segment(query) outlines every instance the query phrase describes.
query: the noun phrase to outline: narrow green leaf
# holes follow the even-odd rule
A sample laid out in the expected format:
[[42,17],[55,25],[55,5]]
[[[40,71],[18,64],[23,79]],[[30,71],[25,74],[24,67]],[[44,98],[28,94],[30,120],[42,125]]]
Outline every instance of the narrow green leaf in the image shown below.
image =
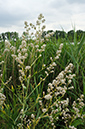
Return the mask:
[[77,50],[77,56],[79,52],[83,45],[85,41],[85,33],[84,33],[81,40]]
[[83,125],[83,123],[81,119],[77,119],[79,120],[76,120],[71,124],[76,127],[79,125]]
[[85,80],[84,73],[82,72],[83,84],[83,93],[85,96]]

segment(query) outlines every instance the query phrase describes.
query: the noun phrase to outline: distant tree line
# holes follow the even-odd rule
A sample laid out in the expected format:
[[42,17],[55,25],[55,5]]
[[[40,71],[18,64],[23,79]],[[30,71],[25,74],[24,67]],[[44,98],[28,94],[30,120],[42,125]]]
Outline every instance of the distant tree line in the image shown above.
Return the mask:
[[[70,41],[74,41],[74,35],[76,35],[77,42],[78,41],[79,41],[85,33],[85,31],[81,30],[77,30],[76,32],[73,30],[68,31],[67,34],[65,31],[55,30],[57,31],[49,30],[48,31],[44,31],[42,34],[43,39],[47,34],[48,34],[52,32],[54,32],[54,34],[50,37],[53,38],[60,39],[58,38],[64,39],[65,38],[66,40],[66,36]],[[19,34],[16,32],[4,32],[6,33],[1,33],[0,36],[0,41],[11,40],[17,41],[15,40],[19,39]],[[23,34],[25,33],[24,31]]]
[[4,32],[6,33],[1,33],[0,36],[0,41],[11,40],[15,40],[16,41],[19,37],[19,36],[17,32]]
[[54,32],[53,36],[52,35],[52,39],[54,36],[54,38],[58,39],[61,38],[62,39],[67,38],[71,41],[74,41],[74,35],[76,35],[77,42],[78,41],[79,41],[85,33],[85,31],[81,30],[77,30],[76,32],[73,30],[68,31],[67,33],[64,31],[56,30],[55,32],[52,30],[47,30],[49,31],[44,31],[42,35],[43,39],[47,33],[48,34],[52,32]]

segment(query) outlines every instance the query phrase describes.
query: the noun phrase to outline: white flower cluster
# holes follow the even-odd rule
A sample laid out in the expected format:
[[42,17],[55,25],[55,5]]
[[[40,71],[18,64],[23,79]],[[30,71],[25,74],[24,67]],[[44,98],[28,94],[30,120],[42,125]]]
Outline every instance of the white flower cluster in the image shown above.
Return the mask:
[[[46,44],[43,44],[40,49],[38,48],[37,47],[36,52],[41,52],[45,51]],[[38,46],[37,44],[35,47]]]
[[59,59],[59,58],[61,51],[61,50],[63,46],[63,44],[60,44],[59,49],[58,51],[57,49],[56,56],[55,55],[54,59],[51,57],[50,58],[51,62],[49,66],[47,67],[47,71],[45,71],[45,72],[48,77],[49,73],[53,73],[54,71],[55,66],[57,66],[56,62],[54,60]]
[[[84,96],[82,95],[79,96],[81,97],[76,100],[80,102],[78,103],[77,101],[77,104],[74,100],[72,106],[72,111],[71,109],[69,110],[68,106],[67,108],[68,104],[64,107],[63,106],[64,109],[62,111],[62,116],[63,114],[62,119],[63,119],[65,124],[66,124],[70,121],[72,120],[72,121],[78,118],[79,118],[83,119],[85,116],[82,112],[82,109],[85,105],[83,102],[83,100]],[[75,129],[75,127],[71,126],[69,128]],[[66,107],[66,108],[65,109],[65,107]]]
[[[46,44],[43,43],[44,39],[42,39],[42,33],[45,28],[44,24],[42,27],[40,27],[41,23],[44,23],[45,20],[43,16],[42,15],[41,13],[38,18],[38,19],[37,23],[40,23],[40,25],[38,24],[37,24],[38,28],[38,30],[36,26],[31,23],[28,25],[28,24],[26,21],[25,24],[26,31],[25,36],[23,33],[22,37],[22,41],[21,44],[18,49],[17,52],[17,54],[12,54],[12,57],[18,62],[19,70],[20,76],[19,74],[19,79],[22,84],[23,84],[24,78],[27,77],[28,73],[30,77],[31,75],[31,68],[39,57],[40,57],[42,52],[45,51]],[[29,63],[29,65],[25,66],[24,65],[26,58],[27,60],[28,54],[28,52],[30,57],[28,61]],[[35,42],[31,43],[28,43],[29,39],[32,39],[30,38],[34,39]],[[33,34],[31,30],[31,36],[30,34],[30,30],[33,29],[36,31],[33,31]],[[32,38],[32,36],[35,36],[35,38]],[[21,86],[25,87],[24,85]],[[29,73],[28,71],[29,69]],[[42,44],[39,44],[40,43]]]
[[2,93],[1,93],[3,89],[0,89],[0,106],[2,106],[3,105],[6,98],[6,96]]
[[67,107],[66,108],[62,110],[62,119],[63,119],[65,124],[68,123],[71,118],[71,114],[69,113],[70,111]]
[[[24,129],[24,124],[26,124],[26,122],[28,127],[31,123],[31,120],[29,119],[27,115],[24,114],[24,118],[23,115],[23,109],[21,109],[19,119],[20,117],[21,122],[20,120],[20,123],[17,124],[17,127],[21,129]],[[34,114],[31,114],[31,118],[34,118]],[[23,123],[22,124],[22,122],[23,122]]]
[[14,54],[16,50],[16,47],[12,46],[11,45],[10,49]]
[[72,107],[75,112],[73,116],[74,118],[75,119],[79,117],[79,118],[83,119],[85,117],[85,113],[84,115],[82,112],[80,114],[80,110],[82,110],[82,109],[85,105],[83,101],[84,101],[84,95],[82,94],[81,93],[80,98],[77,99],[77,104],[76,101],[73,101]]
[[[47,70],[52,73],[53,72],[55,71],[53,71],[54,69],[54,68],[57,64],[54,62],[52,62],[49,66],[48,68],[47,66]],[[52,71],[51,72],[51,70],[52,70]]]
[[[36,44],[37,43],[41,42],[42,43],[44,39],[42,38],[42,34],[46,26],[44,25],[40,25],[43,24],[45,21],[44,17],[41,13],[38,17],[38,20],[36,22],[36,26],[31,23],[28,25],[28,24],[25,20],[25,24],[26,32],[25,33],[28,39],[30,38],[31,39],[35,39]],[[31,32],[31,33],[30,34],[30,32]]]
[[27,53],[26,42],[27,41],[23,40],[21,46],[20,44],[18,51],[17,49],[18,55],[19,56],[12,54],[12,58],[13,56],[17,62],[22,65],[23,65],[24,62],[28,55]]
[[59,50],[57,50],[55,59],[59,59],[61,52],[63,45],[63,43],[61,43],[59,47]]
[[[60,84],[65,84],[66,86],[67,82],[66,84],[66,79],[68,79],[68,83],[69,85],[72,81],[73,77],[75,77],[75,74],[69,74],[70,73],[71,73],[73,68],[73,64],[71,62],[65,69],[64,71],[60,72],[58,76],[56,78],[56,86],[58,86]],[[69,75],[67,75],[68,73]],[[71,88],[72,88],[72,87],[71,86]]]
[[[58,121],[59,119],[59,115],[60,115],[65,124],[69,126],[68,124],[69,122],[70,121],[74,119],[79,118],[79,117],[83,119],[85,117],[84,114],[81,113],[80,108],[82,109],[83,108],[85,104],[83,102],[84,95],[82,95],[76,100],[80,103],[77,104],[74,100],[72,107],[74,107],[71,109],[75,111],[73,112],[72,113],[70,108],[69,110],[69,100],[70,102],[69,98],[63,99],[63,98],[65,95],[68,89],[69,90],[70,90],[74,88],[71,84],[73,77],[75,77],[75,74],[72,74],[73,66],[73,65],[71,62],[65,69],[65,70],[60,72],[58,76],[52,81],[53,82],[48,84],[47,94],[46,95],[44,91],[43,97],[45,100],[45,106],[43,105],[43,101],[44,101],[41,97],[39,101],[39,102],[41,109],[44,114],[48,115],[48,116],[50,120],[50,122],[54,129],[56,128],[55,121]],[[73,127],[73,126],[68,127],[71,128],[73,128]],[[55,100],[53,103],[52,100]],[[53,61],[52,57],[51,60],[52,61]],[[56,64],[54,63],[53,63],[54,65]],[[51,106],[50,104],[51,102]],[[50,113],[49,111],[50,109]],[[76,128],[74,127],[74,129]]]
[[42,111],[44,113],[48,110],[45,108],[43,108]]
[[49,94],[48,94],[43,97],[47,100],[48,100],[52,98],[53,97]]
[[[39,43],[37,39],[35,42],[36,43],[29,43],[28,46],[29,47],[31,47],[31,52],[35,52],[35,55],[37,55],[37,52],[42,53],[44,50],[45,52],[46,44],[41,44],[39,47],[39,44],[37,43]],[[42,42],[44,41],[43,39]],[[30,48],[28,48],[28,49],[29,49]]]
[[31,69],[31,66],[27,66],[26,65],[25,70],[27,70]]
[[78,129],[76,127],[69,125],[69,129]]
[[23,126],[23,124],[22,123],[18,123],[17,126],[19,128],[24,129]]
[[35,119],[33,118],[35,118],[34,114],[31,114],[31,118]]
[[5,48],[10,48],[11,45],[9,41],[7,40],[5,40]]
[[3,54],[6,52],[10,52],[9,51],[13,53],[15,53],[16,49],[16,47],[10,45],[12,44],[7,40],[5,40],[5,48]]
[[[36,21],[36,25],[40,26],[41,23],[43,21],[44,22],[45,20],[42,20],[45,17],[41,14],[38,16],[38,20]],[[42,20],[42,21],[41,20]]]
[[41,27],[41,23],[42,25],[45,21],[44,17],[41,13],[38,17],[38,20],[36,22],[36,26],[38,27],[38,31],[36,31],[35,35],[36,39],[40,39],[38,40],[42,42],[42,37],[41,39],[42,35],[43,32],[46,27],[47,26],[43,25]]
[[12,57],[17,61],[19,69],[19,75],[20,73],[19,78],[20,82],[22,82],[22,87],[26,88],[25,87],[23,83],[24,79],[26,73],[24,72],[26,72],[32,67],[30,66],[25,66],[24,68],[24,63],[27,57],[28,57],[27,48],[27,44],[24,38],[25,38],[24,36],[20,46],[19,45],[19,49],[17,51],[18,55],[16,54],[12,54]]
[[57,63],[54,62],[50,63],[49,67],[47,67],[47,71],[45,71],[45,72],[48,77],[49,73],[53,73],[54,71],[54,67],[55,69],[56,64]]
[[49,32],[49,33],[45,35],[46,40],[49,40],[47,39],[51,37],[52,35],[53,37],[54,32]]

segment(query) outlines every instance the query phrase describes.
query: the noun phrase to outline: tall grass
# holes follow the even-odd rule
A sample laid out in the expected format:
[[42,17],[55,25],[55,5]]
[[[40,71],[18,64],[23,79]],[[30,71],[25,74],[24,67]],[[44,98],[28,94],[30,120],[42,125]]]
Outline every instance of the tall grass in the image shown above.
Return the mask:
[[63,129],[85,129],[85,106],[84,102],[85,94],[85,39],[85,35],[83,35],[81,39],[79,45],[77,41],[75,33],[74,34],[74,45],[66,38],[62,44],[60,38],[57,42],[56,40],[53,42],[50,37],[54,33],[47,34],[43,40],[42,35],[45,28],[44,22],[45,22],[44,15],[40,14],[36,22],[36,26],[31,23],[28,25],[27,21],[25,24],[26,32],[22,35],[22,39],[15,41],[17,42],[10,41],[6,41],[1,44],[0,45],[0,101],[0,128],[3,129],[46,129],[51,128],[49,129],[54,129],[58,128]]

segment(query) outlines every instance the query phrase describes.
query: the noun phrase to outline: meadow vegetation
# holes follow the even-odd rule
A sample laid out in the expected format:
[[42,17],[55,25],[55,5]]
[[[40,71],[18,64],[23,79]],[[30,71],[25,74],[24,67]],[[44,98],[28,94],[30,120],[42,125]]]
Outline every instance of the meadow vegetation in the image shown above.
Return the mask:
[[42,37],[45,28],[44,21],[45,23],[44,15],[40,14],[37,21],[36,20],[36,25],[31,24],[33,23],[28,24],[25,20],[25,27],[26,31],[23,34],[21,39],[17,39],[15,42],[11,40],[10,41],[6,40],[0,44],[0,129],[84,129],[85,127],[85,34],[83,34],[81,39],[77,41],[76,35],[74,29],[74,41],[73,43],[68,39],[66,34],[64,39],[60,39],[56,40],[57,39],[52,38],[53,32],[49,33]]

